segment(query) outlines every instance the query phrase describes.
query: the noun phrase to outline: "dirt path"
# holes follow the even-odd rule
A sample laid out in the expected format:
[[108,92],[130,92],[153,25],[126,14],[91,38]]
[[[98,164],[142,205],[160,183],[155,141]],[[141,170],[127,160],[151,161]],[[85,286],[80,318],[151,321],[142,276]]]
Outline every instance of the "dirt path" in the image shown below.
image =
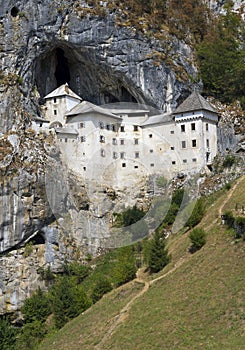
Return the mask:
[[[94,348],[97,350],[105,350],[104,345],[106,342],[118,328],[120,324],[124,322],[128,316],[130,310],[135,301],[146,293],[151,286],[158,281],[163,279],[171,274],[175,271],[187,261],[191,258],[190,254],[179,259],[179,261],[175,264],[173,268],[164,274],[150,281],[146,281],[144,278],[144,274],[142,273],[142,269],[138,270],[136,279],[133,282],[145,284],[142,290],[128,302],[112,320],[113,322],[111,326],[104,336],[99,344]],[[239,184],[244,179],[245,175],[243,175],[236,183],[233,187],[229,192],[222,205],[218,208],[219,218],[214,220],[209,226],[205,228],[207,230],[213,226],[219,219],[227,202],[228,202]]]

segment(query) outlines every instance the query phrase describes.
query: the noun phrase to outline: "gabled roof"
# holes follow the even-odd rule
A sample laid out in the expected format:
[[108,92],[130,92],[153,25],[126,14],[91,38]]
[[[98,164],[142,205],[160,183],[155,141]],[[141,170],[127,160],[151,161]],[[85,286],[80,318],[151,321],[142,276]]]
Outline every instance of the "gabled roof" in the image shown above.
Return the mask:
[[111,113],[112,112],[108,109],[100,107],[90,102],[86,101],[82,101],[81,103],[77,105],[68,112],[66,114],[67,117],[70,117],[75,115],[84,114],[91,112],[95,112],[118,120],[121,120],[121,118]]
[[69,87],[67,83],[60,86],[56,89],[44,97],[44,99],[48,99],[56,97],[67,96],[69,96],[79,100],[82,101],[82,98],[80,97],[72,91]]
[[161,115],[157,115],[149,117],[148,119],[141,124],[142,127],[150,125],[158,124],[162,124],[173,121],[173,116],[168,114],[159,114]]
[[217,112],[214,107],[212,107],[210,103],[200,95],[197,91],[193,91],[192,94],[187,97],[177,108],[173,113],[174,115],[177,114],[194,111],[203,110],[209,111],[214,113],[218,113]]

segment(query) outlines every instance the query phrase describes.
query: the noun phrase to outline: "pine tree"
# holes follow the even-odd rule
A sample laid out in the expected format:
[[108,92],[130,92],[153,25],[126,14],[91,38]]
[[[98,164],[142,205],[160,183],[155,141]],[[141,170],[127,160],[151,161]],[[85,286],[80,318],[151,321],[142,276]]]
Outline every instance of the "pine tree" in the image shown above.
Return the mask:
[[156,231],[156,232],[153,238],[149,243],[149,246],[147,250],[147,254],[146,261],[147,259],[149,269],[151,273],[155,273],[159,271],[164,267],[170,262],[170,257],[168,253],[168,251],[165,245],[165,238],[160,231]]

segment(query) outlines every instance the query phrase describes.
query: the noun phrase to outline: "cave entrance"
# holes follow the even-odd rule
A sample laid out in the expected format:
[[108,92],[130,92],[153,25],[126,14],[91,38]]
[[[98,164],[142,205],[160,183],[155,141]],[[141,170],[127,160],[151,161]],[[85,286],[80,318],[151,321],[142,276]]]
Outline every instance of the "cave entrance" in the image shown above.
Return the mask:
[[62,85],[66,83],[70,84],[70,74],[68,61],[66,57],[65,56],[63,49],[59,48],[57,48],[56,51],[56,58],[57,62],[56,66],[55,75],[56,81],[58,86]]
[[116,73],[108,66],[101,64],[99,58],[95,55],[93,51],[83,47],[74,47],[73,46],[62,43],[54,47],[50,47],[45,53],[37,59],[35,66],[35,77],[36,85],[41,97],[41,102],[43,102],[43,97],[64,83],[68,83],[70,87],[73,91],[84,99],[95,104],[100,105],[107,103],[120,102],[136,102],[145,103],[136,90],[127,82],[122,74]]

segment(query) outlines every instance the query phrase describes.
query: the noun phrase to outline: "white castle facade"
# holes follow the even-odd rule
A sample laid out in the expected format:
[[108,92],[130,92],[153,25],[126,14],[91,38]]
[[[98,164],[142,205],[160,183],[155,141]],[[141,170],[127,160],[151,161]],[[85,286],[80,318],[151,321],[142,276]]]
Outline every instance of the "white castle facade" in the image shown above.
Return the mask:
[[58,143],[63,154],[63,158],[70,170],[86,179],[107,182],[111,185],[118,186],[131,184],[143,176],[148,176],[152,174],[158,174],[169,179],[181,173],[197,172],[206,167],[212,165],[213,158],[217,155],[217,130],[218,116],[217,111],[195,90],[172,114],[165,114],[151,115],[149,109],[125,104],[113,105],[102,107],[83,100],[71,90],[68,85],[64,84],[46,96],[44,112],[46,121],[50,122],[50,127],[55,129]]

